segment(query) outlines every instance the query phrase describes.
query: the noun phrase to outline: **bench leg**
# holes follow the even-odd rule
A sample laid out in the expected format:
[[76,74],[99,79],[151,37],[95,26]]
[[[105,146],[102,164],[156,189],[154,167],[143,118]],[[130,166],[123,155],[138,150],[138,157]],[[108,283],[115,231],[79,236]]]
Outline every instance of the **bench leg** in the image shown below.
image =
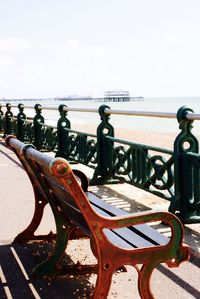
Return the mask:
[[138,278],[138,288],[140,295],[142,299],[153,299],[155,298],[151,291],[150,285],[150,281],[152,273],[154,269],[157,265],[153,264],[144,264],[141,269],[142,270],[138,270],[139,277]]
[[[35,191],[35,208],[34,212],[33,217],[30,223],[26,229],[16,236],[13,242],[14,243],[19,243],[17,244],[24,243],[31,240],[37,239],[40,237],[36,237],[34,234],[40,224],[41,220],[43,216],[44,208],[46,206],[47,202],[44,198]],[[52,233],[48,234],[50,235],[43,236],[39,239],[52,239]]]
[[109,291],[112,280],[113,271],[112,271],[108,269],[102,269],[98,272],[97,277],[97,279],[93,295],[93,299],[103,299],[107,298]]
[[66,249],[69,237],[71,233],[74,229],[74,227],[72,227],[70,223],[67,223],[67,222],[59,211],[55,211],[55,206],[54,209],[54,214],[56,225],[57,230],[56,239],[56,243],[53,250],[52,254],[44,261],[35,267],[32,272],[32,276],[51,276],[56,274],[57,270],[57,266],[63,255]]

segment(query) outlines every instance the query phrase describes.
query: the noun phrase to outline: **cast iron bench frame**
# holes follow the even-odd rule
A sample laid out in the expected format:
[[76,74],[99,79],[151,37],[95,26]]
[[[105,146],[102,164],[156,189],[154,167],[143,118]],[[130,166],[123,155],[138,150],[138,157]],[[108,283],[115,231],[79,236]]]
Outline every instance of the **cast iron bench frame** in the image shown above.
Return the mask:
[[[189,247],[183,243],[183,228],[179,219],[169,212],[157,211],[150,211],[130,214],[122,210],[110,205],[93,194],[87,191],[87,179],[84,174],[79,171],[72,171],[68,162],[62,158],[54,158],[38,151],[31,145],[26,145],[10,135],[6,139],[6,145],[13,150],[21,162],[29,177],[32,184],[35,196],[35,209],[33,217],[27,228],[15,238],[14,243],[20,243],[38,239],[44,239],[46,236],[35,236],[35,232],[41,221],[44,209],[47,203],[51,206],[56,225],[56,242],[53,251],[50,256],[33,270],[34,275],[44,276],[55,275],[60,261],[66,249],[67,245],[69,239],[85,237],[89,237],[92,251],[97,260],[97,265],[78,265],[81,274],[88,270],[97,273],[97,278],[93,296],[94,299],[106,298],[110,288],[113,273],[118,269],[127,265],[131,265],[135,267],[138,273],[138,288],[141,298],[154,298],[150,286],[150,280],[153,270],[161,263],[165,263],[170,267],[178,267],[180,263],[189,259]],[[157,222],[161,221],[168,224],[171,230],[171,237],[167,238],[146,223]],[[77,176],[81,179],[82,187],[77,179]],[[143,264],[140,269],[137,264]],[[51,234],[46,238],[52,238]]]

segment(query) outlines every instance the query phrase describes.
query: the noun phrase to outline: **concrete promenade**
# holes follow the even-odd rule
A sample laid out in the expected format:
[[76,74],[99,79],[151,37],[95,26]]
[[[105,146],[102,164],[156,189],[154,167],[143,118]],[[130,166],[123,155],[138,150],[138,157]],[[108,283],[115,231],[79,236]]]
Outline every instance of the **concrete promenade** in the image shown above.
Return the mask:
[[[53,279],[34,279],[30,277],[31,271],[37,263],[44,259],[52,248],[50,244],[46,242],[18,245],[12,245],[12,241],[17,234],[27,227],[31,219],[34,207],[34,200],[32,188],[28,178],[15,156],[15,154],[5,147],[3,141],[0,142],[0,299],[6,298],[21,299],[27,298],[58,299],[89,298],[93,283],[96,277],[95,275],[75,276],[72,275]],[[151,284],[155,298],[170,299],[181,299],[200,298],[200,224],[185,225],[185,243],[191,246],[191,258],[189,262],[182,263],[179,268],[171,269],[164,265],[159,266],[154,272],[152,277]],[[126,184],[111,185],[91,187],[92,192],[97,193],[105,200],[129,211],[135,211],[153,209],[159,209],[166,210],[169,203],[157,197],[135,188]],[[118,299],[140,298],[137,289],[137,271],[131,267],[127,267],[127,272],[114,275],[111,289],[108,298],[120,298]],[[69,263],[84,262],[92,262],[94,258],[91,253],[88,239],[79,241],[70,241],[69,249],[63,261]],[[49,233],[50,230],[55,231],[54,220],[49,209],[47,208],[44,215],[44,219],[38,231],[39,234]],[[80,165],[76,165],[72,168],[78,168],[85,171],[88,176],[92,175],[89,170]],[[168,231],[163,225],[159,226],[160,231],[167,235]]]

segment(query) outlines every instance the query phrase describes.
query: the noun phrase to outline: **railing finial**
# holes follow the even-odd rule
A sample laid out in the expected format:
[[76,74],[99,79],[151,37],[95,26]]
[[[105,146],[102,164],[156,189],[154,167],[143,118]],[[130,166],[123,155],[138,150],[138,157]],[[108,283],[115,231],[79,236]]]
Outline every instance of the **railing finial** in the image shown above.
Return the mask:
[[193,109],[187,106],[182,106],[182,108],[181,106],[177,112],[177,119],[180,124],[182,123],[180,122],[187,122],[192,123],[193,121],[194,120],[190,120],[187,118],[187,114],[190,112],[194,113]]

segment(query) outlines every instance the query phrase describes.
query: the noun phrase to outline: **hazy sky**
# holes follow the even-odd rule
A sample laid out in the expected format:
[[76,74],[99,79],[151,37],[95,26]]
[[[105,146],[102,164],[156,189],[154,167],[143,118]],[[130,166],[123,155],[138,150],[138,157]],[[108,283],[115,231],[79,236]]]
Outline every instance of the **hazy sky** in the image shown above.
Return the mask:
[[104,91],[110,89],[125,89],[130,91],[133,95],[150,97],[169,96],[200,96],[200,0],[0,0],[0,98],[50,97],[63,96],[71,94],[99,96],[103,96]]

